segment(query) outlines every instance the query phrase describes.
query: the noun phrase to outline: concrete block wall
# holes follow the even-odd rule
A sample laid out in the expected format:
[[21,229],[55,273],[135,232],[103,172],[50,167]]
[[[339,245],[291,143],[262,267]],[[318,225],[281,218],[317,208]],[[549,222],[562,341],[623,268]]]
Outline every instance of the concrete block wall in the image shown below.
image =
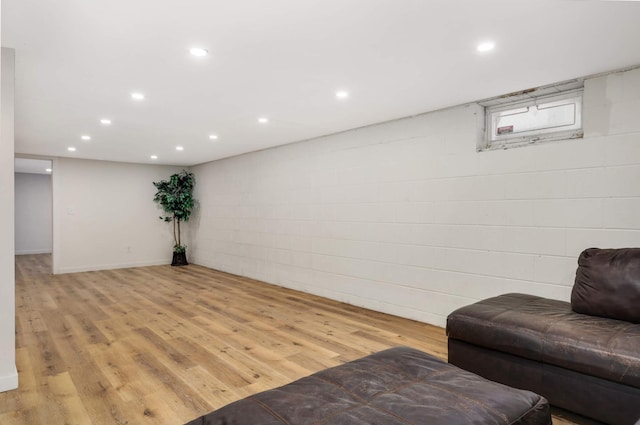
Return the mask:
[[504,150],[476,152],[484,118],[482,108],[475,103],[195,166],[198,211],[190,226],[192,262],[271,283],[442,326],[451,310],[480,299],[508,292],[524,292],[568,301],[575,274],[577,256],[584,248],[640,246],[640,118],[640,69],[590,79],[584,83],[584,139],[547,143]]

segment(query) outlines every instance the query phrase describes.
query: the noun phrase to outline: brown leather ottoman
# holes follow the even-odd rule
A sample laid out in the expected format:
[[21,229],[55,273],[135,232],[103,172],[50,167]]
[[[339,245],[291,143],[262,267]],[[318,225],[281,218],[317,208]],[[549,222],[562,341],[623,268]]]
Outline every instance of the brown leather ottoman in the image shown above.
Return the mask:
[[531,392],[511,388],[485,379],[456,367],[420,351],[406,347],[395,347],[306,377],[279,388],[259,393],[230,404],[192,421],[188,425],[397,425],[513,424],[526,425],[551,425],[551,417],[547,400]]

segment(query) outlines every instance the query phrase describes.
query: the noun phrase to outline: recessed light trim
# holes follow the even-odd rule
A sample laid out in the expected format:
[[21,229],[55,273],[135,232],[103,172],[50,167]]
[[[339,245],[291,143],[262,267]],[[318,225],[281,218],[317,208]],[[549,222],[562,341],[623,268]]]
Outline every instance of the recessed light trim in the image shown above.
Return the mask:
[[197,57],[203,57],[208,55],[208,50],[205,49],[200,47],[193,47],[189,49],[190,54]]
[[184,147],[182,146],[176,146],[175,150],[176,149],[178,151],[183,151],[184,149]]
[[259,117],[258,120],[259,123],[264,124],[268,123],[269,121],[270,120],[266,117]]
[[81,139],[87,141],[91,140],[91,136],[87,135],[83,135],[82,134]]
[[140,101],[145,99],[145,95],[142,93],[138,92],[134,92],[130,94],[132,99]]
[[109,125],[113,122],[109,119],[100,119],[100,123],[104,125]]
[[75,152],[76,150],[76,148],[72,146],[68,147],[67,150],[71,152]]
[[349,93],[346,91],[342,90],[335,92],[336,98],[341,99],[345,99],[349,97]]
[[479,52],[488,52],[494,49],[495,47],[495,43],[491,41],[487,41],[481,43],[477,45],[476,50]]
[[50,168],[45,169],[46,172],[52,172],[52,169]]
[[217,140],[218,139],[218,135],[214,134],[210,134],[212,135],[209,135],[209,139],[213,140]]
[[153,160],[159,159],[158,158],[158,156],[156,155],[152,155],[149,157]]

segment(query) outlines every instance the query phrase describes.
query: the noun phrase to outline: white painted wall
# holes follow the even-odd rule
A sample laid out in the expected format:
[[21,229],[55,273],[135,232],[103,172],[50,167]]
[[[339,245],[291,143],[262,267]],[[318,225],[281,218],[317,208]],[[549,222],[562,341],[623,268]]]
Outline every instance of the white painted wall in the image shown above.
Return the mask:
[[54,254],[54,273],[62,273],[171,263],[173,241],[170,225],[158,219],[161,211],[153,201],[153,196],[156,190],[152,182],[165,179],[182,168],[177,167],[133,164],[86,160],[60,158],[54,159],[53,190]]
[[52,253],[52,197],[51,174],[15,173],[15,255]]
[[15,283],[14,250],[14,75],[15,53],[13,49],[1,48],[1,71],[0,75],[1,87],[0,113],[1,117],[0,128],[0,392],[18,388],[18,376],[15,364]]
[[197,179],[196,194],[201,206],[193,222],[193,262],[214,268],[389,313],[443,326],[451,310],[483,298],[509,292],[524,292],[568,301],[579,253],[587,247],[640,247],[640,69],[592,79],[585,83],[584,114],[585,139],[543,144],[501,151],[475,152],[483,116],[481,107],[471,104],[192,167]]

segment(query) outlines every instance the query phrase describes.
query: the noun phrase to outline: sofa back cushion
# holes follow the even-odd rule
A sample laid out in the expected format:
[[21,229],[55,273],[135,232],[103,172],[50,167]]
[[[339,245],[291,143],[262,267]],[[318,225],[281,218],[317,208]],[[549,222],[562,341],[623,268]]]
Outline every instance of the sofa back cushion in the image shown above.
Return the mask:
[[576,277],[571,296],[571,305],[574,312],[626,321],[634,323],[640,323],[640,248],[606,249],[591,248],[583,251],[578,260],[578,266]]

